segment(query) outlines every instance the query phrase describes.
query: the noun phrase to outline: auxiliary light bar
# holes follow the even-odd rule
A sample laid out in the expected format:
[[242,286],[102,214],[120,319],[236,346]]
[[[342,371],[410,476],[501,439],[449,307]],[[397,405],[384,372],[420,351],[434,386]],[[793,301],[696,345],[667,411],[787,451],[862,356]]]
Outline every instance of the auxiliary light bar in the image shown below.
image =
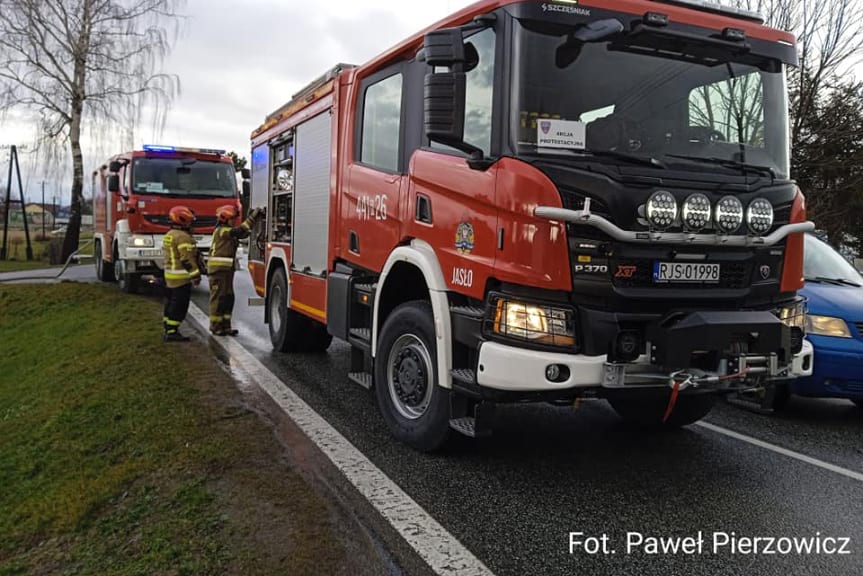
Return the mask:
[[654,2],[682,6],[744,19],[755,21],[761,24],[765,22],[764,16],[757,12],[722,4],[708,0],[653,0]]
[[176,152],[195,153],[204,154],[225,155],[227,151],[216,149],[193,148],[187,147],[179,147],[164,145],[159,145],[145,144],[142,150],[149,152],[164,152],[171,153]]

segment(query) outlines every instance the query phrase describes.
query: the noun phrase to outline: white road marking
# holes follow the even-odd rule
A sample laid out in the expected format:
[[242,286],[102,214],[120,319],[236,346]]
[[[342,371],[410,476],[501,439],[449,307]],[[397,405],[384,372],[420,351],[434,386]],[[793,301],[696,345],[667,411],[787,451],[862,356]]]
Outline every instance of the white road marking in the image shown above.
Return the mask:
[[863,473],[854,471],[778,446],[759,439],[742,434],[716,425],[705,422],[697,422],[696,425],[706,429],[741,441],[803,462],[829,471],[858,481],[863,482]]
[[[491,571],[452,535],[366,457],[239,343],[235,339],[219,338],[214,340],[231,358],[233,367],[243,372],[275,401],[280,407],[345,476],[348,480],[372,505],[422,558],[436,574],[457,574],[467,576],[494,575]],[[208,317],[193,304],[188,313],[203,334],[208,334]]]

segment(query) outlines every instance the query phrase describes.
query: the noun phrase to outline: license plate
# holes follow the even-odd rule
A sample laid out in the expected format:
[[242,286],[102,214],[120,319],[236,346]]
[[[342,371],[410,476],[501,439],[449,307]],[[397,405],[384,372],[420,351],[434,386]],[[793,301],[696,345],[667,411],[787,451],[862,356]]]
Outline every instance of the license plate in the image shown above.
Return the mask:
[[694,263],[672,262],[654,262],[653,278],[654,282],[661,283],[701,283],[708,284],[719,283],[720,279],[720,264]]

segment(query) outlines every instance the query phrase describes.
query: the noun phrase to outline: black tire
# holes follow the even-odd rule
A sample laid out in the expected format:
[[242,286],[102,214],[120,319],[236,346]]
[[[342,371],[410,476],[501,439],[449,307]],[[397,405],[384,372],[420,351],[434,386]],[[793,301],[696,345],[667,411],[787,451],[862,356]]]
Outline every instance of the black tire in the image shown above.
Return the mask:
[[94,245],[94,259],[97,279],[104,282],[114,282],[114,270],[113,263],[105,261],[103,256],[102,247],[100,242],[96,242]]
[[386,320],[380,334],[375,365],[375,388],[378,405],[386,424],[396,439],[420,451],[429,452],[443,447],[450,435],[449,418],[450,414],[449,391],[438,385],[435,343],[436,339],[432,309],[429,303],[424,301],[412,301],[396,307]]
[[621,418],[628,423],[644,428],[660,430],[665,429],[674,429],[694,423],[700,420],[709,413],[719,398],[714,394],[683,394],[679,396],[671,415],[666,423],[662,421],[668,406],[670,395],[670,389],[663,392],[633,392],[609,397],[608,401]]
[[304,331],[304,336],[300,341],[299,351],[309,353],[323,353],[327,351],[332,341],[332,336],[328,333],[326,325],[320,323],[305,317],[301,317],[301,320],[306,323],[306,327]]
[[139,276],[133,273],[125,272],[125,265],[122,261],[118,261],[119,267],[118,269],[115,265],[115,270],[119,270],[115,274],[119,289],[126,294],[133,294],[137,293],[139,284]]
[[287,307],[287,279],[284,269],[279,268],[272,274],[267,291],[269,311],[269,321],[268,325],[271,342],[274,350],[278,352],[301,352],[306,351],[306,345],[304,341],[307,335],[304,331],[308,330],[308,320],[303,316]]

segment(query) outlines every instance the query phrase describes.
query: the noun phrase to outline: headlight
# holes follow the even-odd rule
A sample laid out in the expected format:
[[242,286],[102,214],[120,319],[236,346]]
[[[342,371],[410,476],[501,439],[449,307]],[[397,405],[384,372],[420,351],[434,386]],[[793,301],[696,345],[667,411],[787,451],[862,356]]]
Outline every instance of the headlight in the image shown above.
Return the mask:
[[825,316],[807,315],[807,332],[813,335],[828,336],[842,338],[851,338],[852,336],[849,328],[846,322],[839,318]]
[[749,229],[753,234],[761,236],[770,231],[774,221],[774,212],[772,204],[767,200],[763,198],[759,198],[752,201],[749,205],[746,215],[747,224]]
[[799,301],[779,309],[776,313],[782,322],[791,327],[796,327],[805,330],[807,325],[806,316],[806,305],[804,301]]
[[646,209],[647,219],[652,227],[661,230],[665,230],[671,226],[675,221],[677,217],[677,202],[674,196],[670,192],[664,191],[657,191],[651,195],[647,202]]
[[134,247],[154,247],[154,240],[152,236],[130,236],[127,240],[127,246]]
[[682,211],[682,217],[684,225],[688,230],[695,231],[699,231],[703,229],[710,223],[712,212],[710,201],[705,194],[697,193],[689,196],[685,202]]
[[571,346],[575,345],[574,315],[571,310],[551,306],[537,305],[500,298],[496,303],[495,307],[493,329],[495,333],[505,337],[556,346]]
[[731,234],[737,231],[743,223],[744,215],[744,210],[741,202],[736,196],[725,196],[718,202],[715,212],[715,223],[718,230],[725,234]]

